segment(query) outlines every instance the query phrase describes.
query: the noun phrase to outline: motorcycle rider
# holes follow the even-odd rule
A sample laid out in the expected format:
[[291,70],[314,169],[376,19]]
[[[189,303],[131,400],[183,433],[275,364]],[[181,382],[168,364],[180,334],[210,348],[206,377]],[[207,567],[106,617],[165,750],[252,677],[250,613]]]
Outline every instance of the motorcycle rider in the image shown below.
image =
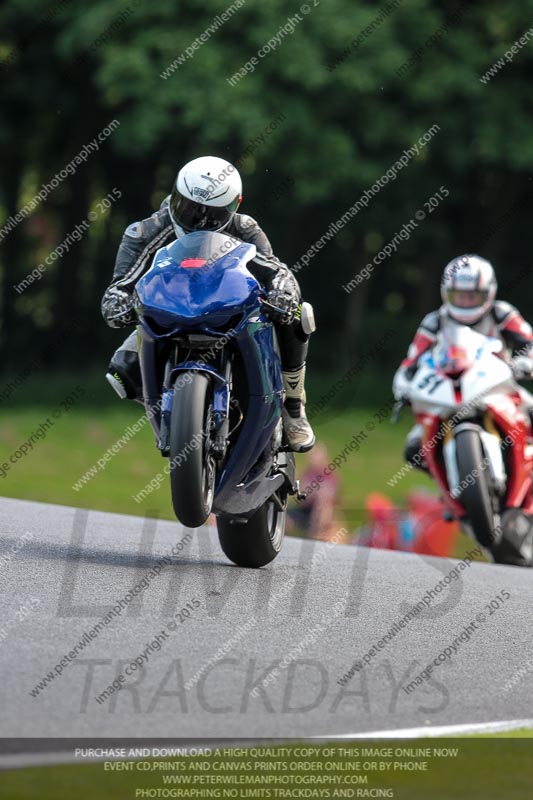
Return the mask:
[[[242,183],[239,173],[233,165],[221,158],[208,156],[194,159],[180,169],[170,194],[152,216],[128,226],[124,234],[117,254],[112,280],[103,297],[101,307],[103,316],[110,327],[119,328],[135,324],[136,318],[133,307],[133,292],[136,282],[151,266],[155,253],[170,242],[192,231],[219,231],[256,246],[257,254],[246,266],[266,291],[266,311],[276,328],[280,350],[285,401],[282,413],[284,429],[289,446],[293,451],[306,452],[314,446],[315,437],[305,412],[305,369],[309,338],[315,327],[312,305],[302,302],[299,285],[292,272],[274,255],[268,238],[253,218],[236,212],[242,200]],[[106,378],[121,398],[142,399],[142,385],[139,362],[137,332],[132,332],[112,356]]]
[[[478,255],[469,254],[454,258],[445,268],[441,282],[441,295],[443,303],[439,309],[426,315],[420,324],[406,356],[396,373],[393,382],[393,392],[396,399],[400,400],[408,396],[410,383],[417,370],[421,356],[434,345],[440,331],[447,330],[452,326],[466,325],[481,334],[499,339],[503,345],[501,356],[508,361],[512,361],[513,371],[516,378],[529,378],[533,376],[533,330],[515,307],[504,301],[496,300],[497,282],[494,270],[490,262]],[[422,427],[417,423],[408,434],[405,445],[405,460],[413,466],[425,469],[425,462],[413,458],[420,450],[422,439]],[[524,404],[533,422],[533,396],[521,387],[520,392]]]

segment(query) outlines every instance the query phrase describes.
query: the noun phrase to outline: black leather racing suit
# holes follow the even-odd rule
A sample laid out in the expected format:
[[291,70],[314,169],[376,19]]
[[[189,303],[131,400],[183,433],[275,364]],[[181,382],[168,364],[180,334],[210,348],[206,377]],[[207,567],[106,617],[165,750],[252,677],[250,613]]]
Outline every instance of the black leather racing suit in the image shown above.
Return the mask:
[[[151,266],[154,255],[159,249],[177,238],[168,210],[168,197],[159,210],[146,219],[128,226],[123,236],[117,255],[112,280],[103,297],[101,305],[103,317],[111,327],[121,328],[135,324],[136,319],[133,307],[133,290],[137,281]],[[242,214],[235,214],[223,232],[256,246],[257,254],[246,266],[267,292],[271,288],[288,290],[301,303],[301,294],[299,284],[290,270],[274,255],[268,238],[253,218]],[[304,333],[299,318],[287,325],[276,324],[283,370],[299,369],[306,360],[309,335]],[[140,377],[137,354],[131,352],[117,365],[115,355],[111,364],[129,372],[132,384],[139,384]]]

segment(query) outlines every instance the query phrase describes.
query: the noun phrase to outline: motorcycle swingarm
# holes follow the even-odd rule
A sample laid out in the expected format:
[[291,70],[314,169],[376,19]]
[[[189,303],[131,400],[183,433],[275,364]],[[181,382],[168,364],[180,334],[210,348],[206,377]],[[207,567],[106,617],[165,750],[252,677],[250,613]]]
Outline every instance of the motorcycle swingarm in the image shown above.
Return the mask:
[[275,473],[269,476],[267,473],[270,467],[270,453],[264,453],[260,459],[241,483],[233,487],[232,491],[225,499],[221,506],[217,507],[216,499],[213,509],[214,513],[234,517],[240,517],[243,522],[247,521],[257,510],[261,505],[274,495],[278,496],[279,501],[283,506],[283,495],[292,494],[299,494],[299,484],[295,477],[295,463],[293,455],[289,454],[284,457],[284,463],[278,463]]

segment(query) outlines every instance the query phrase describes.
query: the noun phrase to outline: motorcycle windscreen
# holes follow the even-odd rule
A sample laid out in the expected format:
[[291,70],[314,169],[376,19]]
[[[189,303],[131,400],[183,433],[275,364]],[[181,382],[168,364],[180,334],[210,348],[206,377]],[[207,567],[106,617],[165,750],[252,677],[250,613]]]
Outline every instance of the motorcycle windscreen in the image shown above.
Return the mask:
[[218,327],[226,325],[232,317],[240,313],[257,300],[260,288],[258,283],[248,270],[246,264],[255,256],[256,248],[224,234],[208,232],[193,232],[182,237],[158,252],[151,268],[136,284],[136,291],[146,317],[150,317],[160,328],[174,328],[180,325]]
[[439,371],[449,376],[458,376],[471,369],[475,362],[480,356],[483,349],[491,338],[473,331],[470,327],[462,325],[453,325],[442,333],[435,351],[434,360]]

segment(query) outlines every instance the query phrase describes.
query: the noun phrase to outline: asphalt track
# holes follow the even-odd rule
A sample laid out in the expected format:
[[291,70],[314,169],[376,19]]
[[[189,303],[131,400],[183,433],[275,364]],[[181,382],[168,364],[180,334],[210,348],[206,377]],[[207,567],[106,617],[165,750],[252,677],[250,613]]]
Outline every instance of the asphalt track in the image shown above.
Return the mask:
[[[0,586],[2,614],[0,624],[1,738],[26,737],[261,738],[327,737],[528,719],[533,719],[532,570],[473,563],[433,598],[426,610],[403,627],[343,687],[337,682],[404,614],[455,567],[455,561],[286,538],[281,555],[269,567],[256,571],[235,568],[223,556],[214,530],[206,528],[191,532],[174,523],[0,498]],[[184,536],[190,539],[123,609],[57,674],[54,666],[135,586],[139,584]],[[402,689],[475,619],[479,628],[414,691],[407,693]],[[99,704],[95,699],[143,650],[150,659],[126,679],[121,689]],[[34,698],[30,693],[48,672],[56,675]],[[511,595],[494,610],[488,604],[504,591]],[[145,650],[163,630],[162,649]],[[269,680],[268,686],[252,693],[260,679]]]

